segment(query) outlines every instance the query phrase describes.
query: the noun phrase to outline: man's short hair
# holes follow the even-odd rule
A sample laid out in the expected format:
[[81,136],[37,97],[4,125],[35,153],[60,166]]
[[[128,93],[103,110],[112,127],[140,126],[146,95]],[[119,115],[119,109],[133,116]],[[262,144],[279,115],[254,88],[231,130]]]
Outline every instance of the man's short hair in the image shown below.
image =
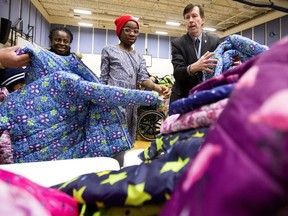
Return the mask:
[[204,18],[205,14],[204,16],[204,11],[203,7],[202,7],[199,5],[188,4],[184,9],[183,12],[183,17],[185,17],[185,15],[191,11],[194,7],[198,7],[199,9],[200,14],[201,18]]

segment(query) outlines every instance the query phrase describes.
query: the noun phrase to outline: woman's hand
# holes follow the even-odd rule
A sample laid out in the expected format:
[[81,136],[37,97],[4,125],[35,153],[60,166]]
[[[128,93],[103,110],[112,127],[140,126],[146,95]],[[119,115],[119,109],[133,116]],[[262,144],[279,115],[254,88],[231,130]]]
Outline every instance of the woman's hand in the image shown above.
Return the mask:
[[171,93],[170,88],[167,87],[163,85],[154,84],[154,90],[158,92],[162,97],[163,95],[163,99],[165,99],[169,98]]
[[2,66],[2,69],[7,68],[16,68],[28,65],[29,61],[30,63],[30,58],[28,54],[24,54],[18,55],[17,54],[15,51],[21,47],[18,46],[12,46],[14,47],[9,47],[1,49],[0,50],[0,62]]

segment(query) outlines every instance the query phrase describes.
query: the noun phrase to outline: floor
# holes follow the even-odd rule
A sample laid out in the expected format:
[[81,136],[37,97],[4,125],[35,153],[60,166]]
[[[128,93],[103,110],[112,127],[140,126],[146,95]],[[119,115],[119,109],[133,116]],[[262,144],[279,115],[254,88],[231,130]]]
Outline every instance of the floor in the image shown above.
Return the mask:
[[150,141],[146,141],[140,137],[137,137],[137,139],[134,146],[131,150],[140,149],[144,149],[150,146],[151,142]]

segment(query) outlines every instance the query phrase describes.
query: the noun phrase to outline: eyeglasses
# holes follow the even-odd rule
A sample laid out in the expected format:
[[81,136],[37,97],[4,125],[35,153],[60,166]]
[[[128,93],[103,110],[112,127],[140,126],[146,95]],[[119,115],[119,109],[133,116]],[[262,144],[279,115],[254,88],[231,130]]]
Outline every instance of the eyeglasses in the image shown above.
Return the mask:
[[138,29],[132,29],[128,27],[124,27],[123,29],[126,34],[130,34],[132,30],[135,35],[136,35],[140,34],[140,30]]

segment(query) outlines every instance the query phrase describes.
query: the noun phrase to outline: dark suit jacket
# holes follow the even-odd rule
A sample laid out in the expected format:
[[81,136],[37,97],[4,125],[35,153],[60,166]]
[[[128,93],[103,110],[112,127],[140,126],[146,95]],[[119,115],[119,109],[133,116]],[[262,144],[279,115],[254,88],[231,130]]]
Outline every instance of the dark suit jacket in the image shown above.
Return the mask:
[[[197,76],[189,76],[187,72],[187,66],[197,61],[197,58],[194,46],[193,39],[187,34],[175,39],[171,41],[172,51],[172,62],[174,70],[173,74],[175,79],[175,82],[172,88],[172,91],[170,99],[170,103],[178,99],[187,97],[190,89],[191,89],[202,81],[202,72],[198,72]],[[215,35],[209,34],[202,32],[201,51],[201,56],[208,51],[213,52],[217,47],[220,43],[219,37]]]

